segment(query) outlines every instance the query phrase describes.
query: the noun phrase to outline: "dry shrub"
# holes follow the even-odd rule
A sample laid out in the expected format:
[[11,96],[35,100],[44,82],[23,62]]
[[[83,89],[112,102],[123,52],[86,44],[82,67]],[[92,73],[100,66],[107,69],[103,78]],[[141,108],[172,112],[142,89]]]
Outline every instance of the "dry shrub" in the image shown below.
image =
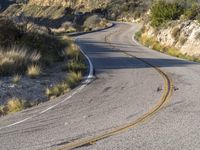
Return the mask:
[[36,64],[28,66],[27,73],[27,74],[30,78],[34,78],[40,75],[41,73],[41,69],[39,65],[34,65]]
[[40,55],[40,54],[34,51],[33,52],[29,52],[26,48],[22,47],[19,47],[15,45],[10,48],[0,48],[0,75],[14,74],[18,73],[22,74],[26,69],[26,68],[29,64],[38,62],[41,56]]
[[13,98],[9,99],[6,106],[7,109],[7,113],[17,112],[23,110],[24,108],[23,101],[17,98]]

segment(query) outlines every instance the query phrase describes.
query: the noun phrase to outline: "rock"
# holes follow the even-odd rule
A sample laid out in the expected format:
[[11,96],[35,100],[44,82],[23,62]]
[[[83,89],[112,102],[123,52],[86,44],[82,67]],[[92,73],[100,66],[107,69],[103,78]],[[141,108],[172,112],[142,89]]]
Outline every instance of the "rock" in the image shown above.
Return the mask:
[[[199,56],[200,54],[200,24],[196,21],[183,21],[185,22],[175,21],[177,22],[172,22],[167,28],[163,28],[158,31],[160,32],[157,31],[149,25],[145,26],[147,27],[147,31],[146,33],[148,37],[153,37],[162,44],[164,45],[173,46],[178,49],[179,49],[182,54],[186,54],[192,56]],[[175,28],[179,28],[180,30],[175,31]],[[175,32],[180,32],[178,33],[173,33]]]

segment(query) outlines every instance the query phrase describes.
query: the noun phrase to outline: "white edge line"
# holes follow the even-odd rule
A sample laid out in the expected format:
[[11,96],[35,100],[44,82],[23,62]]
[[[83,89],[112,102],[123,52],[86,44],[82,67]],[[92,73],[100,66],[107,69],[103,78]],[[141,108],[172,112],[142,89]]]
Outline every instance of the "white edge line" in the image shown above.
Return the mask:
[[[4,126],[0,127],[0,130],[7,128],[12,127],[19,124],[24,123],[24,122],[33,118],[39,115],[41,115],[49,111],[50,110],[51,110],[62,103],[66,102],[68,100],[74,96],[76,94],[83,90],[87,85],[88,84],[91,82],[94,77],[93,72],[94,68],[92,63],[90,59],[81,48],[79,45],[79,48],[81,52],[87,60],[89,63],[89,73],[85,81],[82,82],[85,83],[85,84],[81,86],[77,89],[71,94],[68,97],[56,104],[51,106],[35,115],[31,116],[17,122]],[[75,39],[76,44],[77,43],[79,39]]]

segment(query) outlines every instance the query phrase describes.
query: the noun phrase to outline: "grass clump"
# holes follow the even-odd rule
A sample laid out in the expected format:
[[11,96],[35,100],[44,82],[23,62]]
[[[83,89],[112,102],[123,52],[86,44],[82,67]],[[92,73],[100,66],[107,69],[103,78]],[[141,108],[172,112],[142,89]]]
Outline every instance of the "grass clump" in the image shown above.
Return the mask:
[[49,97],[57,97],[66,93],[70,91],[70,88],[68,84],[64,82],[63,82],[61,83],[60,83],[50,88],[47,88],[46,91],[46,95]]
[[86,66],[84,62],[71,60],[67,63],[67,65],[68,66],[64,67],[64,70],[72,71],[76,72],[81,71],[79,72],[84,72],[86,70]]
[[70,72],[66,80],[70,87],[72,87],[72,88],[77,85],[77,83],[81,81],[83,77],[82,78],[82,73],[80,72]]
[[[150,38],[148,37],[144,34],[143,34],[140,36],[138,41],[142,44],[153,49],[163,53],[169,54],[169,55],[184,59],[190,60],[191,61],[200,62],[200,58],[198,57],[196,57],[190,56],[186,54],[182,54],[177,48],[168,46],[161,44],[156,39],[152,37]],[[187,41],[186,40],[184,37],[183,41],[184,40],[183,42]]]
[[21,75],[17,74],[12,77],[12,82],[15,84],[19,83],[21,79]]
[[66,43],[62,43],[61,40],[51,35],[39,33],[37,31],[33,32],[26,30],[23,26],[15,25],[12,21],[5,17],[0,17],[0,76],[5,75],[11,75],[18,74],[18,73],[23,75],[26,71],[28,66],[32,64],[39,64],[43,67],[47,66],[55,62],[62,61],[64,60],[64,57],[62,53],[62,49],[67,45]]
[[28,65],[32,63],[38,62],[40,59],[40,54],[36,52],[30,52],[25,48],[23,47],[21,48],[15,45],[9,48],[0,48],[0,75],[8,75],[12,74],[21,73],[25,71],[27,66]]
[[4,110],[7,110],[6,113],[11,113],[20,111],[24,109],[24,105],[22,100],[18,98],[12,98],[8,100],[6,107]]
[[85,30],[89,30],[87,29],[91,30],[99,28],[103,28],[107,27],[108,23],[108,21],[104,18],[99,17],[101,16],[95,15],[91,15],[93,16],[89,16],[84,22],[84,25],[83,25],[85,29]]
[[27,74],[30,78],[34,78],[40,75],[41,73],[41,69],[39,65],[32,65],[28,66],[27,70]]
[[69,47],[65,49],[65,52],[66,56],[70,59],[78,60],[80,55],[80,50],[79,50],[77,45],[75,43],[71,43]]

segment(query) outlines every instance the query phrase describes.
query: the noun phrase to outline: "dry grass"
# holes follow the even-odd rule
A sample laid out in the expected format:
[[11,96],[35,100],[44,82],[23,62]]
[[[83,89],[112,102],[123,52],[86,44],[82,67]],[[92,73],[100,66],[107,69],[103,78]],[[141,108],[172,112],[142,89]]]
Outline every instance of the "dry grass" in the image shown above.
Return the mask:
[[65,54],[66,54],[68,58],[72,59],[76,59],[77,60],[80,54],[80,52],[77,45],[75,43],[71,43],[68,48],[65,49]]
[[6,106],[7,112],[7,113],[11,113],[20,111],[24,109],[23,101],[17,98],[13,98],[9,99]]
[[80,61],[69,60],[69,61],[65,67],[64,65],[63,69],[62,67],[63,71],[69,71],[72,72],[70,71],[79,72],[84,72],[86,70],[86,66],[84,62]]
[[108,22],[105,18],[101,18],[101,17],[97,15],[93,15],[89,17],[84,21],[84,25],[83,25],[85,29],[84,29],[85,31],[90,30],[98,29],[107,27],[108,26]]
[[148,47],[150,47],[155,50],[159,51],[163,53],[169,54],[169,55],[181,58],[186,59],[191,61],[200,62],[200,58],[198,57],[196,57],[190,56],[186,54],[182,54],[177,48],[163,45],[161,44],[155,39],[151,37],[151,38],[148,37],[144,34],[143,34],[137,39],[139,39],[138,41],[144,45]]
[[57,97],[66,93],[70,91],[70,88],[68,84],[64,82],[60,83],[50,88],[47,88],[45,93],[47,93],[45,94],[49,97]]
[[77,83],[81,81],[83,77],[82,78],[82,73],[80,72],[70,72],[66,80],[69,86],[73,88],[73,87],[77,85]]
[[28,52],[28,50],[27,49],[23,47],[21,48],[17,46],[13,46],[10,48],[0,48],[0,75],[4,75],[16,73],[20,73],[24,71],[29,64],[32,63],[38,62],[40,58],[40,54],[36,52]]
[[19,83],[19,82],[21,79],[21,75],[17,74],[12,77],[12,82],[15,84]]
[[39,65],[30,65],[27,70],[27,74],[30,78],[34,78],[40,75],[41,73],[41,69]]

